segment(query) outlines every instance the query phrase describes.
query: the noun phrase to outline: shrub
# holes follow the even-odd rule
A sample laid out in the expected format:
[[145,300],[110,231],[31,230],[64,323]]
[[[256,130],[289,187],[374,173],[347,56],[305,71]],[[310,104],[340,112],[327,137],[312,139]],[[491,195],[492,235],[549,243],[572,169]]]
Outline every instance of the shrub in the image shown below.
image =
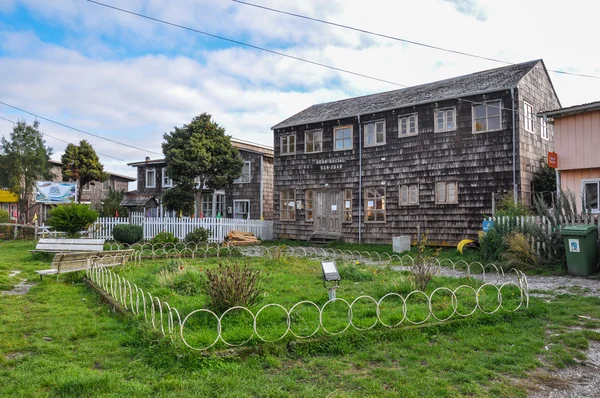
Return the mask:
[[339,268],[339,273],[342,280],[356,282],[371,281],[375,279],[374,274],[369,272],[366,270],[362,269],[357,265],[351,264],[347,266],[343,266]]
[[211,231],[202,227],[200,227],[187,234],[184,240],[187,243],[199,243],[208,242],[208,240],[212,235]]
[[9,223],[9,215],[8,211],[0,209],[0,223]]
[[73,204],[60,205],[53,209],[49,213],[50,217],[47,221],[48,225],[58,231],[66,232],[67,237],[76,237],[80,235],[80,231],[88,229],[98,218],[98,213],[85,204],[71,203]]
[[515,268],[523,270],[538,268],[540,264],[539,263],[540,257],[532,247],[526,236],[522,233],[518,232],[513,232],[504,238],[507,248],[508,249],[501,254],[501,258]]
[[113,229],[113,237],[117,242],[131,245],[142,240],[143,238],[143,230],[142,226],[129,224],[118,224]]
[[205,288],[210,300],[210,307],[217,312],[221,313],[233,306],[250,306],[256,303],[260,297],[260,289],[259,284],[260,274],[260,270],[254,270],[248,267],[243,267],[238,264],[226,265],[219,264],[218,268],[206,270],[206,274],[207,280],[205,284]]
[[179,243],[179,239],[169,232],[161,232],[158,234],[150,240],[150,243],[155,244],[163,244],[172,243],[174,244]]
[[185,270],[176,274],[172,281],[171,288],[179,294],[187,296],[195,296],[202,293],[206,280],[204,274],[194,270]]

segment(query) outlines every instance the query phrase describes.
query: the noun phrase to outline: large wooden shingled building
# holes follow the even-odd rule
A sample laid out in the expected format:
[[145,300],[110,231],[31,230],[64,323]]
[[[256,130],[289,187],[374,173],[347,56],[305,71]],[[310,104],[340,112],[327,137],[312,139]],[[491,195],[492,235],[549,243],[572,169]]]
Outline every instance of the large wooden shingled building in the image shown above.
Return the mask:
[[527,206],[531,201],[533,175],[543,158],[554,148],[552,128],[534,115],[541,110],[559,108],[560,104],[543,61],[536,60],[408,88],[311,106],[274,126],[274,232],[276,237],[296,239],[327,238],[366,243],[391,242],[393,236],[406,235],[414,237],[418,223],[433,244],[453,244],[467,237],[475,237],[481,226],[483,215],[491,215],[493,198],[509,195]]

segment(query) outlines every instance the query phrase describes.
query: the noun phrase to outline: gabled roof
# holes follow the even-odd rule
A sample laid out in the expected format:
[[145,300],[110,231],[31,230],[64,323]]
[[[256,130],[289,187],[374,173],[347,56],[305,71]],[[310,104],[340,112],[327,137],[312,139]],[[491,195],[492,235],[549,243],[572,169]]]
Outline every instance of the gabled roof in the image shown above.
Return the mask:
[[[243,140],[235,138],[231,138],[230,141],[233,147],[237,148],[239,150],[250,152],[260,153],[266,156],[273,157],[273,147],[248,141]],[[166,165],[166,161],[164,158],[160,159],[156,159],[150,160],[148,157],[147,160],[143,161],[128,163],[129,166],[138,167],[142,167],[146,165]]]
[[148,202],[153,200],[157,203],[155,198],[151,195],[132,194],[134,195],[128,195],[123,198],[120,205],[126,207],[144,207]]
[[552,117],[554,118],[567,116],[575,114],[600,110],[600,100],[595,102],[587,103],[578,105],[540,112],[536,116],[541,116]]
[[276,129],[325,121],[328,121],[387,110],[450,99],[494,91],[515,88],[524,76],[542,60],[535,60],[527,62],[498,68],[402,89],[326,103],[314,105],[302,111],[272,127],[272,129]]

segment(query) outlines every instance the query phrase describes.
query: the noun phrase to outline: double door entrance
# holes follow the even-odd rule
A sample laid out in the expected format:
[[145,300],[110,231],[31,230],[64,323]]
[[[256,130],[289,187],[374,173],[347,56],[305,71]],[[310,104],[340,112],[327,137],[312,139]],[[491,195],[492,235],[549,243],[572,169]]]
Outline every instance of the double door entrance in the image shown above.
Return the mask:
[[315,218],[314,229],[314,234],[337,236],[341,235],[342,231],[342,218],[343,210],[342,206],[343,192],[338,190],[316,190],[314,217]]

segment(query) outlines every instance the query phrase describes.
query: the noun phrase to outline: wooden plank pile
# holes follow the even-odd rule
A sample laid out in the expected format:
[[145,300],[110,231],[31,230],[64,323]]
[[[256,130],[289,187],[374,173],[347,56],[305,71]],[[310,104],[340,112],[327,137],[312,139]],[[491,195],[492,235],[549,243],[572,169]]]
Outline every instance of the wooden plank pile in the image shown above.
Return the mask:
[[249,232],[234,231],[230,231],[227,236],[226,240],[228,244],[233,245],[248,245],[259,244],[260,242],[254,235],[253,233]]

